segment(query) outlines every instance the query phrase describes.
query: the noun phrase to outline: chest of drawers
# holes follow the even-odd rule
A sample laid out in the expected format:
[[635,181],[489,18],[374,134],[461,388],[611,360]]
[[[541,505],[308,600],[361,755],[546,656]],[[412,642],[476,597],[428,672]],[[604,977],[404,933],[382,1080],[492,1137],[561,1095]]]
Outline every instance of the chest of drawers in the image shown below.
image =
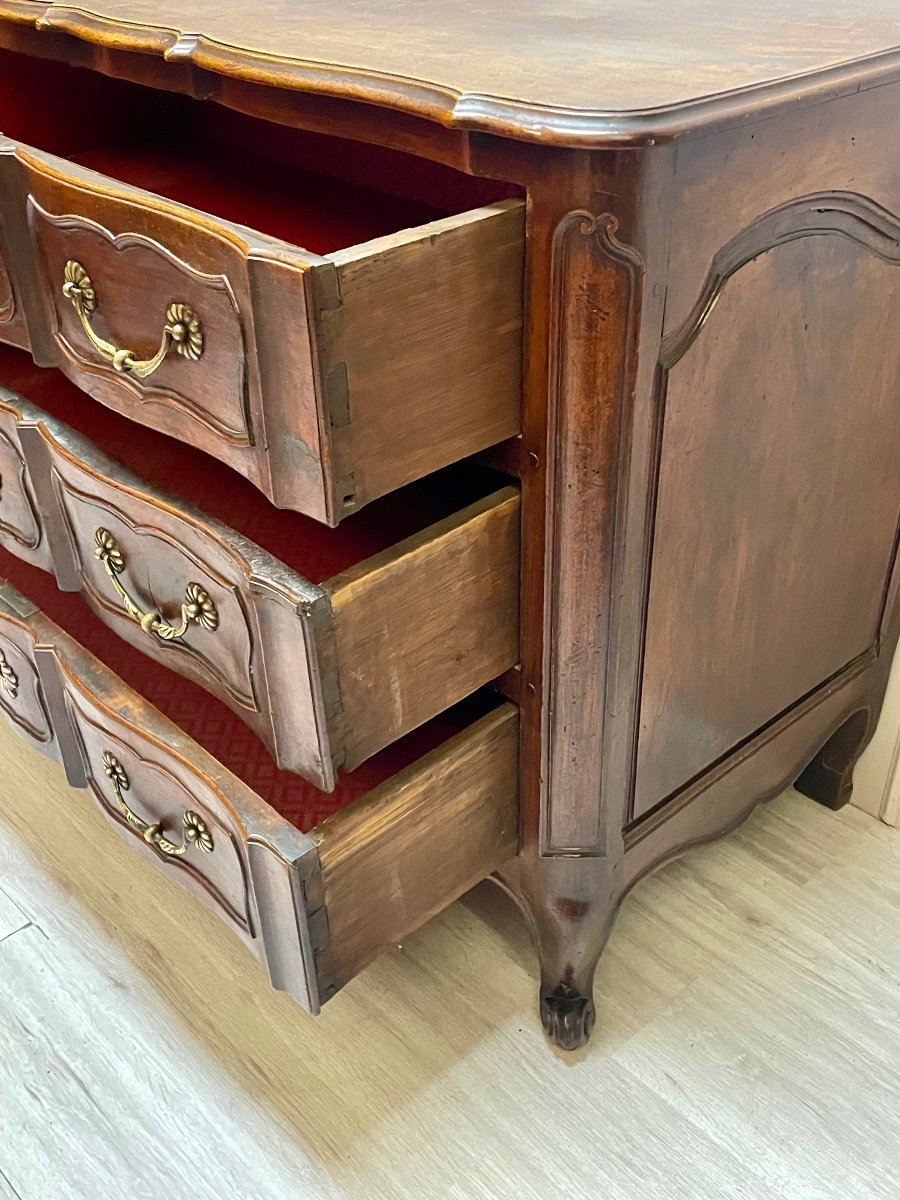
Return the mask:
[[147,0],[92,0],[88,6],[0,0],[0,710],[138,849],[203,897],[267,964],[272,981],[313,1012],[379,953],[488,875],[519,902],[536,938],[544,1029],[566,1050],[584,1044],[593,1025],[592,977],[617,907],[635,881],[682,849],[723,833],[789,783],[831,807],[847,802],[853,766],[875,727],[899,627],[896,555],[900,493],[900,356],[889,333],[900,306],[900,166],[887,151],[900,114],[900,23],[885,0],[869,0],[851,24],[836,0],[817,4],[811,25],[762,0],[755,18],[657,0],[631,13],[597,0],[568,17],[538,7],[465,6],[271,4],[256,12],[235,0],[164,13]]

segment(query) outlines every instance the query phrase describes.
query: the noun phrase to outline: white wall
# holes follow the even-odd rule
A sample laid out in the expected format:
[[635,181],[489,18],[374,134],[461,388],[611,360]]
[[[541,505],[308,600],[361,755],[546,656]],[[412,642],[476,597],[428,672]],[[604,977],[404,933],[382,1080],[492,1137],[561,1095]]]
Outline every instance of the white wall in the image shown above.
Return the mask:
[[872,741],[854,771],[853,804],[894,826],[900,826],[900,651],[895,657],[884,705],[878,727]]

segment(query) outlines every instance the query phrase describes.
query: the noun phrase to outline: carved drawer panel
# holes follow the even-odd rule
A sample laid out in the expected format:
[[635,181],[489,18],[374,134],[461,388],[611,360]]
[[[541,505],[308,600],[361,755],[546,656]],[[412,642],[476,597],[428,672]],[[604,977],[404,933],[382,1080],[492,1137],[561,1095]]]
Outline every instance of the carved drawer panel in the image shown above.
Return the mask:
[[12,277],[7,262],[9,251],[5,249],[4,238],[3,221],[0,219],[0,340],[27,349],[29,345],[28,332],[24,317],[24,312],[13,287]]
[[34,639],[28,624],[28,618],[35,608],[13,589],[0,580],[0,713],[24,738],[43,752],[55,758],[59,757],[58,747],[35,663]]
[[32,416],[34,411],[27,403],[18,399],[11,405],[5,402],[4,397],[7,393],[0,392],[0,544],[28,562],[51,569],[50,555],[33,489],[27,470],[19,436],[19,422]]
[[[21,281],[33,354],[38,363],[58,366],[79,386],[118,412],[200,447],[241,472],[279,506],[296,509],[331,524],[379,495],[519,432],[523,210],[520,201],[502,202],[322,257],[31,148],[0,139],[0,176],[9,197],[5,219],[20,250],[13,269]],[[186,161],[175,179],[189,181],[191,165]],[[134,173],[154,180],[152,162]]]
[[[1,388],[6,413],[19,418],[11,429],[25,449],[31,486],[39,499],[58,583],[66,591],[80,590],[96,614],[124,640],[223,699],[263,740],[281,767],[298,772],[327,790],[334,787],[338,767],[351,768],[515,665],[518,654],[518,492],[506,487],[318,585],[312,583],[232,529],[139,480],[59,421]],[[343,532],[318,531],[319,538],[344,538]]]
[[267,965],[274,986],[290,992],[312,1013],[382,950],[406,935],[515,853],[517,818],[517,720],[512,706],[500,706],[310,831],[303,832],[6,583],[0,586],[0,639],[13,627],[35,655],[70,784],[87,789],[98,807],[143,854],[211,904]]

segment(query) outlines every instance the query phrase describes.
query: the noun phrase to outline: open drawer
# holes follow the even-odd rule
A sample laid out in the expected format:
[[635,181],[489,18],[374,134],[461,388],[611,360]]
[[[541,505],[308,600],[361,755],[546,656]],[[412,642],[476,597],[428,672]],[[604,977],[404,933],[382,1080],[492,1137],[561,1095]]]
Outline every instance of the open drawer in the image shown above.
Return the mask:
[[[333,531],[291,513],[277,513],[261,496],[218,464],[89,403],[57,372],[37,369],[23,353],[0,348],[0,378],[9,378],[40,406],[0,386],[0,462],[8,426],[10,447],[21,447],[28,474],[13,477],[0,511],[23,523],[35,498],[45,527],[38,553],[10,535],[2,539],[13,554],[54,570],[61,589],[81,591],[100,619],[126,641],[225,701],[264,742],[281,767],[298,772],[324,789],[334,788],[338,768],[350,769],[515,665],[518,658],[519,494],[513,487],[498,488],[492,474],[454,467],[452,480],[423,482],[380,501]],[[149,474],[153,484],[128,471],[60,417],[64,416]],[[201,505],[235,522],[236,529],[202,513]]]
[[[85,391],[130,418],[189,442],[237,469],[275,503],[331,524],[380,495],[519,432],[524,208],[520,200],[506,200],[435,220],[429,208],[309,174],[295,180],[286,168],[198,145],[185,150],[167,143],[135,149],[128,140],[67,159],[0,137],[0,193],[12,288],[21,300],[35,362],[57,366]],[[262,233],[210,214],[232,212],[243,222],[259,221]],[[351,239],[384,229],[391,231],[354,245]],[[329,252],[300,248],[310,238]]]
[[[35,662],[68,778],[73,785],[87,788],[99,808],[141,852],[203,897],[267,964],[274,986],[291,993],[312,1012],[383,950],[413,930],[516,853],[517,836],[517,716],[511,705],[495,707],[415,759],[410,756],[454,727],[450,717],[368,774],[371,780],[410,759],[366,794],[352,801],[353,791],[333,799],[330,815],[316,825],[310,818],[309,785],[292,778],[275,778],[241,741],[227,710],[208,700],[210,711],[185,710],[194,728],[203,730],[205,748],[145,699],[131,683],[166,697],[167,707],[183,705],[185,697],[167,693],[159,669],[124,646],[115,664],[129,674],[127,684],[6,582],[0,584],[0,644],[26,637],[29,660]],[[102,631],[76,598],[66,600],[82,640],[95,641]],[[230,771],[217,753],[231,761],[244,755],[243,770],[268,798]]]

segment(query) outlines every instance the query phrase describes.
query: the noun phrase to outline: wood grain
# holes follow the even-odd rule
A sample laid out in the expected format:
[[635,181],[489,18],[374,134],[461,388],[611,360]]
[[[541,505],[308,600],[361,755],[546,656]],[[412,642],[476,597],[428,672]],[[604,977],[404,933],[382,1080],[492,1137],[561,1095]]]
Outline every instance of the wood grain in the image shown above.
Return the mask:
[[329,961],[335,987],[341,987],[380,952],[397,942],[515,854],[518,840],[517,767],[518,744],[516,711],[507,704],[413,768],[324,823],[312,835],[318,846],[330,936]]
[[786,8],[772,0],[722,11],[712,0],[647,0],[627,7],[610,0],[592,0],[568,16],[546,0],[533,0],[514,11],[502,0],[495,0],[475,17],[463,0],[443,4],[438,20],[430,8],[410,2],[369,4],[363,23],[354,7],[307,0],[302,6],[269,0],[251,14],[241,0],[225,0],[199,14],[161,17],[154,0],[92,0],[89,7],[35,0],[6,0],[0,11],[8,21],[39,23],[42,29],[66,32],[108,51],[164,55],[179,69],[187,62],[201,70],[283,88],[354,98],[453,125],[547,143],[598,146],[615,139],[650,142],[691,123],[746,119],[748,108],[801,100],[853,87],[861,71],[876,79],[896,77],[900,24],[892,0],[867,0],[860,11],[849,12],[841,0],[824,0]]
[[[339,371],[346,382],[349,425],[334,432],[337,478],[353,475],[354,504],[363,503],[418,477],[520,432],[521,393],[524,205],[510,199],[328,256],[335,266],[340,307],[326,325],[321,352],[325,372]],[[341,425],[339,412],[332,412],[331,425]],[[336,507],[344,497],[334,495]]]
[[[730,276],[702,330],[673,330],[673,355],[692,331],[695,339],[671,367],[659,399],[664,415],[649,601],[634,814],[636,818],[870,647],[876,646],[897,531],[896,481],[900,478],[900,420],[892,389],[900,359],[888,346],[872,356],[885,313],[900,305],[900,223],[885,224],[883,237],[862,240],[879,213],[847,198],[823,196],[809,200],[810,212],[829,214],[822,231],[758,255],[758,241],[746,248],[753,261]],[[762,677],[751,692],[734,685],[747,663]],[[848,296],[852,296],[854,339],[846,340]],[[774,639],[766,613],[777,613],[778,637]],[[795,222],[808,221],[798,200]],[[683,621],[685,608],[693,614],[689,629]]]
[[[136,477],[56,418],[0,387],[0,459],[11,464],[0,531],[14,554],[54,572],[62,590],[79,591],[103,622],[134,647],[204,687],[225,702],[260,736],[280,765],[331,791],[338,767],[350,769],[514,666],[518,657],[519,498],[515,488],[497,492],[334,577],[320,588],[227,526]],[[167,640],[149,634],[129,613],[96,552],[97,530],[106,530],[117,542],[125,566],[117,578],[135,603],[177,623],[188,585],[201,585],[215,606],[219,623],[214,631],[192,623],[181,638]],[[40,539],[34,549],[13,534],[12,517],[28,515],[27,499],[34,505],[33,535]]]
[[518,615],[519,497],[515,489],[505,489],[328,582],[342,711],[339,721],[345,768],[350,769],[385,745],[516,664],[518,659],[519,625]]

